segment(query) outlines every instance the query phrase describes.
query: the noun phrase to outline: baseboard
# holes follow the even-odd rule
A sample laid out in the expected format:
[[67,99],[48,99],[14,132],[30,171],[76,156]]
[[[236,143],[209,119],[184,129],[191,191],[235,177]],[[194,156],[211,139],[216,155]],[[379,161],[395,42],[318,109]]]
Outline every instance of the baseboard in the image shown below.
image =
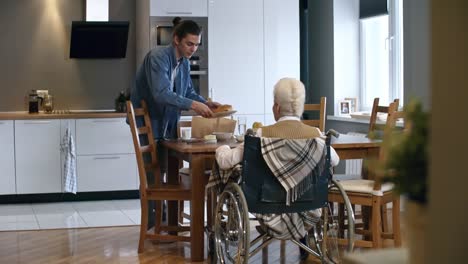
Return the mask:
[[139,199],[139,190],[128,190],[126,191],[117,191],[95,192],[83,192],[75,194],[69,193],[58,193],[36,194],[5,195],[0,195],[0,204],[28,203],[37,203],[56,202],[79,201],[106,200],[129,199]]

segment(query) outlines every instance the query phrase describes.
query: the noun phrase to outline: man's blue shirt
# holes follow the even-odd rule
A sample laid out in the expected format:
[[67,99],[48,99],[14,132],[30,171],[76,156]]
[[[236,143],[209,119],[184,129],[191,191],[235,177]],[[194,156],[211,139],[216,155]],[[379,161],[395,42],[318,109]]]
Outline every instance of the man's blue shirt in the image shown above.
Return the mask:
[[180,118],[180,114],[181,110],[189,110],[193,100],[204,103],[207,101],[195,92],[190,76],[190,67],[188,59],[182,57],[174,83],[176,90],[174,92],[171,82],[171,75],[173,70],[177,64],[174,47],[171,45],[165,48],[156,50],[151,50],[145,57],[142,64],[138,69],[131,93],[131,99],[133,106],[137,108],[141,106],[141,100],[144,99],[147,103],[152,124],[153,134],[156,139],[167,138],[174,138],[177,134],[177,123]]

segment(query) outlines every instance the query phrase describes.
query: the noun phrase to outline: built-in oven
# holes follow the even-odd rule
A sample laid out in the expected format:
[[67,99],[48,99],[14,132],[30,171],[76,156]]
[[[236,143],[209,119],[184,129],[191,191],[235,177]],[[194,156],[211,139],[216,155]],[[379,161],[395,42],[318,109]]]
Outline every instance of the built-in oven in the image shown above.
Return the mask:
[[[190,67],[191,71],[190,73],[194,89],[201,95],[206,98],[209,98],[208,83],[208,17],[179,17],[183,20],[193,20],[201,27],[202,31],[200,44],[197,50],[190,59]],[[171,45],[174,25],[173,21],[175,17],[150,17],[150,47],[156,49],[165,47]]]

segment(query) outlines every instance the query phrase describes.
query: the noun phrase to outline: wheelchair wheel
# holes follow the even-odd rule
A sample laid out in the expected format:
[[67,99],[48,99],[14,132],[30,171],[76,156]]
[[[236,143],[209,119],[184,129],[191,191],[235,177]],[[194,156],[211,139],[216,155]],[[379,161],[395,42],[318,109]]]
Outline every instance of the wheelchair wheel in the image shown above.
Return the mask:
[[229,183],[219,197],[215,213],[215,225],[214,229],[215,235],[215,247],[218,260],[222,263],[247,263],[250,245],[249,234],[249,223],[247,202],[246,201],[240,186],[234,183]]
[[[328,189],[338,189],[345,200],[345,208],[347,219],[347,223],[348,227],[345,234],[341,228],[342,228],[339,223],[338,218],[334,212],[331,203],[322,208],[322,216],[320,220],[309,233],[309,244],[313,243],[319,253],[322,257],[322,263],[342,263],[342,258],[344,253],[353,251],[354,244],[354,215],[349,199],[339,183],[333,180]],[[344,244],[347,246],[340,246]]]

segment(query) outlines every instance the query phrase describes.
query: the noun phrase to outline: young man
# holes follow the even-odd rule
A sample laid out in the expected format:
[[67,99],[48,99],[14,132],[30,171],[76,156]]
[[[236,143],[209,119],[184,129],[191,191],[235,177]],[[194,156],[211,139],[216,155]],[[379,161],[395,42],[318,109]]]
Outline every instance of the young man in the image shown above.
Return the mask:
[[[200,115],[206,117],[210,117],[214,113],[210,110],[220,105],[214,102],[208,102],[194,91],[192,82],[190,78],[190,72],[189,59],[196,51],[200,43],[201,29],[194,21],[188,20],[178,22],[174,29],[172,44],[165,48],[151,50],[145,57],[142,64],[138,69],[132,89],[130,98],[134,107],[141,107],[141,99],[145,100],[148,106],[152,129],[155,140],[160,140],[168,138],[177,138],[177,125],[180,118],[181,110],[187,110],[191,109]],[[158,156],[161,167],[161,173],[163,174],[167,171],[166,166],[167,158],[161,148],[161,144],[158,144]],[[149,228],[154,224],[154,203],[150,203],[148,208],[149,212]],[[154,182],[154,175],[148,174],[147,176],[149,184]],[[163,220],[165,217],[165,212],[163,212]]]
[[177,124],[180,118],[181,110],[187,110],[191,109],[200,115],[207,117],[213,116],[211,109],[218,107],[219,103],[209,102],[195,92],[190,77],[190,72],[189,59],[196,51],[200,43],[201,31],[200,27],[193,21],[189,20],[185,20],[178,23],[174,28],[172,44],[165,48],[161,49],[153,49],[146,55],[142,64],[138,69],[133,87],[131,93],[131,100],[134,107],[139,107],[142,99],[147,102],[155,139],[172,138],[177,138]]

